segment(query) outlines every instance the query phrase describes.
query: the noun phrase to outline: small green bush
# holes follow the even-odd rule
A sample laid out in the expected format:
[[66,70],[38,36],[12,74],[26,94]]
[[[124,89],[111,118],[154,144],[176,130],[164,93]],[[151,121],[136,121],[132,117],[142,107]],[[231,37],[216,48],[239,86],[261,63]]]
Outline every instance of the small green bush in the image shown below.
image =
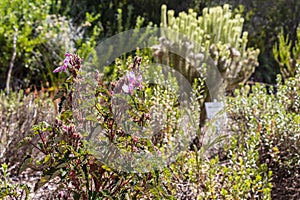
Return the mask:
[[1,175],[0,182],[0,198],[3,199],[29,199],[29,189],[27,185],[25,184],[14,184],[10,182],[8,171],[8,165],[6,164],[2,164],[0,170]]
[[247,87],[240,91],[236,91],[236,97],[230,98],[227,105],[229,110],[228,114],[231,130],[239,136],[239,141],[249,137],[252,133],[259,134],[259,140],[256,148],[259,152],[259,163],[267,165],[269,171],[273,171],[272,182],[273,185],[272,196],[274,198],[282,196],[294,198],[295,192],[300,185],[299,172],[300,165],[299,160],[300,156],[299,152],[300,144],[300,128],[299,124],[300,114],[300,77],[299,67],[295,77],[286,79],[284,83],[279,75],[278,75],[276,88],[272,87],[268,89],[264,86],[258,84],[251,87]]

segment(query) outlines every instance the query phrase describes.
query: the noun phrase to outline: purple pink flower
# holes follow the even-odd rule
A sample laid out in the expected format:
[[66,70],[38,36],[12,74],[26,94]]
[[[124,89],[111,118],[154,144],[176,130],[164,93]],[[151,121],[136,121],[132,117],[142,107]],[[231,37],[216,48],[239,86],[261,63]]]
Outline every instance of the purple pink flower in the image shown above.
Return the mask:
[[126,74],[126,79],[127,77],[128,84],[124,84],[122,87],[122,90],[126,93],[133,95],[133,91],[135,87],[139,87],[141,89],[143,87],[142,82],[142,77],[140,74],[137,78],[135,74],[135,73],[131,71]]
[[70,64],[71,59],[71,55],[70,53],[66,53],[65,56],[66,58],[64,60],[64,64],[61,66],[60,66],[53,71],[55,73],[62,71],[66,72],[66,71],[68,67],[69,62]]

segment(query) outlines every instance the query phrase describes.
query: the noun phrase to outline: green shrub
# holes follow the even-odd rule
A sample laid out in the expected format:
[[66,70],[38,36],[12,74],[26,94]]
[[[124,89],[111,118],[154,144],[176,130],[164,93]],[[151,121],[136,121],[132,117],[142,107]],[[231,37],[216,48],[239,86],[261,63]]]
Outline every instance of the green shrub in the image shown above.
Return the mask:
[[252,133],[259,134],[259,140],[256,148],[259,152],[259,163],[268,165],[268,170],[273,172],[272,181],[273,186],[272,195],[273,198],[278,198],[282,196],[289,197],[294,197],[296,188],[299,187],[299,169],[300,165],[299,160],[300,156],[299,151],[300,145],[299,141],[300,133],[299,121],[300,115],[300,101],[299,97],[300,89],[300,77],[298,68],[298,72],[294,78],[286,79],[283,84],[281,76],[278,76],[276,87],[267,89],[265,86],[259,85],[252,86],[250,94],[250,86],[240,91],[236,91],[236,96],[229,99],[227,106],[229,110],[227,113],[230,120],[230,124],[231,130],[241,138],[249,137]]
[[0,198],[3,199],[29,199],[29,189],[27,185],[25,184],[12,184],[10,181],[8,171],[8,165],[6,164],[2,164],[0,170],[1,170],[0,172],[2,175],[0,179]]
[[297,38],[293,46],[292,42],[294,42],[289,38],[288,34],[285,38],[283,30],[279,33],[279,42],[274,45],[273,49],[273,53],[276,60],[279,64],[281,73],[284,79],[285,78],[293,77],[296,75],[297,65],[300,61],[300,27],[298,24],[297,34]]
[[[50,84],[59,82],[52,72],[53,65],[60,65],[61,58],[66,51],[74,52],[76,50],[85,58],[91,53],[95,44],[96,37],[99,35],[100,29],[98,26],[91,28],[91,34],[83,38],[83,36],[92,22],[99,18],[99,15],[85,13],[85,21],[80,24],[75,26],[72,21],[63,16],[50,14],[50,6],[52,1],[48,0],[47,1],[37,0],[32,1],[28,0],[23,1],[17,0],[4,0],[0,2],[0,67],[0,77],[1,83],[0,87],[4,88],[5,81],[9,82],[10,89],[14,89],[27,87],[32,84],[39,85],[41,81],[45,82],[50,80]],[[9,69],[12,63],[13,67],[11,71]],[[7,79],[9,73],[12,79]]]

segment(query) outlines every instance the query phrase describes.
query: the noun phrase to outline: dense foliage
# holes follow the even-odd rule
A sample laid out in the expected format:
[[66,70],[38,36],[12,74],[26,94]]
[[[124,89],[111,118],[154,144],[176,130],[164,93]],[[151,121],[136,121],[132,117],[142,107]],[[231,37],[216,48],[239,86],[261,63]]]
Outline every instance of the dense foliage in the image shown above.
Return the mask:
[[95,45],[95,38],[99,35],[100,27],[94,27],[90,28],[92,31],[88,37],[80,38],[87,30],[90,23],[97,19],[97,15],[85,13],[84,21],[80,24],[75,26],[71,20],[67,20],[65,16],[50,14],[51,1],[33,0],[35,1],[5,0],[0,2],[1,11],[0,16],[0,71],[1,75],[0,77],[1,83],[0,88],[4,89],[6,84],[6,90],[25,88],[33,85],[40,85],[41,81],[45,82],[48,81],[55,86],[59,80],[52,73],[53,65],[58,65],[65,51],[77,51],[85,57],[92,52]]
[[272,197],[276,199],[282,196],[293,198],[299,198],[298,194],[294,192],[295,188],[299,187],[299,171],[300,167],[299,163],[300,131],[300,112],[300,101],[299,97],[300,91],[300,86],[299,65],[298,67],[296,77],[290,78],[283,83],[281,76],[278,75],[276,87],[267,88],[258,84],[251,87],[247,87],[241,91],[237,91],[235,98],[229,98],[228,105],[231,131],[237,134],[239,138],[251,138],[254,134],[259,139],[256,147],[259,153],[259,163],[264,163],[268,166],[268,171],[273,173],[272,178],[273,189],[272,192]]

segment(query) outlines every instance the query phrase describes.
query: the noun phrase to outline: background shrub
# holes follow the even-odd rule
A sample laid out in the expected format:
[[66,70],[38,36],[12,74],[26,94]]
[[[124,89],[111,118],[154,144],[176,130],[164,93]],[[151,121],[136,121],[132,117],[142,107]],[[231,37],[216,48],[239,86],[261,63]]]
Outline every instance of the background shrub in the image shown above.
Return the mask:
[[54,105],[51,98],[47,97],[47,93],[33,94],[26,95],[23,91],[17,92],[13,92],[8,96],[2,91],[0,94],[0,137],[1,141],[0,146],[0,163],[5,163],[9,164],[9,167],[14,168],[9,172],[13,175],[17,175],[20,165],[23,162],[27,155],[31,155],[33,157],[37,156],[37,151],[34,150],[30,144],[24,145],[21,146],[21,141],[32,133],[32,126],[37,124],[43,121],[50,123],[54,120],[55,114]]
[[300,101],[299,99],[300,87],[299,70],[296,77],[287,79],[284,84],[278,75],[276,88],[267,88],[262,85],[256,85],[251,87],[251,92],[249,85],[239,92],[237,90],[235,98],[230,98],[227,106],[229,110],[228,114],[231,130],[237,134],[240,139],[251,136],[252,132],[259,134],[259,140],[256,148],[259,152],[259,163],[264,163],[268,165],[268,170],[273,172],[272,181],[273,186],[272,193],[272,198],[276,199],[282,196],[293,198],[299,198],[297,192],[295,192],[300,185],[299,180],[299,155],[299,151],[300,145],[299,141],[300,133],[299,125],[300,109]]

